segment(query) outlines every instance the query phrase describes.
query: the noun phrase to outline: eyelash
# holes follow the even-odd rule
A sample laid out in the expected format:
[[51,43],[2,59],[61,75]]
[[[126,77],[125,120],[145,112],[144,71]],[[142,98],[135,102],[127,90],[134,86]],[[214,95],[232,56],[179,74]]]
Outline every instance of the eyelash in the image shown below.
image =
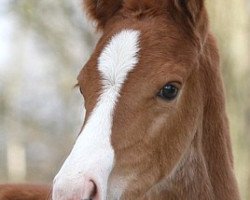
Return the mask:
[[76,83],[74,86],[74,88],[79,88],[80,87],[79,83]]
[[79,89],[80,93],[83,94],[83,91],[82,91],[79,83],[78,83],[74,85],[74,89]]

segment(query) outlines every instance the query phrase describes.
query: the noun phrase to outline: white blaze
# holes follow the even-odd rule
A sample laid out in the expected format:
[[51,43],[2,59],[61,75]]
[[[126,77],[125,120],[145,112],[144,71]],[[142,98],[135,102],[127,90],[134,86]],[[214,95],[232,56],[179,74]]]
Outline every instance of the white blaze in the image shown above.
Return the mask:
[[107,187],[107,181],[114,164],[114,151],[111,145],[111,132],[113,121],[113,115],[116,103],[118,100],[119,94],[129,72],[134,69],[138,61],[137,55],[139,51],[139,32],[134,30],[124,30],[113,36],[101,54],[98,60],[98,69],[101,75],[102,89],[101,94],[96,105],[91,114],[82,132],[79,136],[71,152],[54,180],[53,193],[53,200],[64,200],[73,198],[76,193],[81,195],[84,191],[84,185],[87,178],[93,179],[98,185],[99,193],[102,200],[106,199]]

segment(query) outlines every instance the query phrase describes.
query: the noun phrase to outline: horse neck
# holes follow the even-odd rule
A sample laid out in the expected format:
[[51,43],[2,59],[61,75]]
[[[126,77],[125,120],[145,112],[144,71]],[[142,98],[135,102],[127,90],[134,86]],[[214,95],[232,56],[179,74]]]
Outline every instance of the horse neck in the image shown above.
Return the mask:
[[237,185],[235,177],[233,171],[233,159],[229,129],[228,121],[226,113],[225,104],[225,98],[222,80],[221,79],[221,74],[219,66],[219,58],[215,40],[210,34],[205,47],[204,53],[205,55],[202,62],[203,66],[202,66],[204,77],[204,79],[206,75],[206,83],[204,96],[205,102],[203,123],[202,140],[202,153],[203,153],[207,170],[210,180],[215,198],[216,199],[222,199],[235,200],[240,199]]

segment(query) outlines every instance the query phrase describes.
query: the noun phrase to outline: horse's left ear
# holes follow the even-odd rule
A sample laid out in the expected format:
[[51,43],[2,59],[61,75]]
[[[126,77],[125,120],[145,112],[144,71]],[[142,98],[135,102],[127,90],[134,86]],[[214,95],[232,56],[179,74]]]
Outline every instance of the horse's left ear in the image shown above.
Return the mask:
[[98,29],[102,29],[110,18],[112,18],[115,13],[122,7],[122,0],[83,0],[84,6],[86,11],[89,16],[97,22],[97,27]]

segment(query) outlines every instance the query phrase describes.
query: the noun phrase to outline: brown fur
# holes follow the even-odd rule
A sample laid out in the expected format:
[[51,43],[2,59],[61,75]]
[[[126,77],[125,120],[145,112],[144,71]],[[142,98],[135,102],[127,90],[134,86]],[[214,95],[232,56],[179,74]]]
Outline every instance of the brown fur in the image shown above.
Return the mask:
[[0,185],[0,200],[48,200],[50,196],[51,187],[46,185],[31,185],[25,184],[27,185],[10,184],[6,184],[8,185]]
[[[111,185],[115,183],[119,177],[129,182],[120,200],[240,200],[239,193],[233,170],[233,159],[227,118],[225,108],[225,101],[224,92],[219,65],[219,57],[216,43],[209,29],[207,15],[203,0],[127,0],[123,1],[111,0],[84,0],[89,15],[97,22],[97,26],[104,33],[89,61],[78,76],[79,86],[85,99],[85,105],[87,113],[85,121],[95,106],[101,89],[101,78],[97,68],[97,60],[102,50],[113,35],[124,29],[133,29],[141,31],[140,42],[139,62],[133,72],[129,74],[126,82],[122,89],[119,100],[115,110],[111,139],[116,161],[114,168],[109,179],[109,189],[108,193],[112,193]],[[168,102],[156,97],[157,92],[167,83],[173,81],[181,82],[181,92],[176,100]]]
[[[85,79],[79,79],[80,87],[86,92],[85,99],[94,104],[90,106],[86,105],[86,109],[90,113],[96,103],[100,84],[100,78],[95,63],[106,43],[114,34],[125,28],[139,30],[141,34],[140,49],[140,61],[134,71],[130,73],[126,83],[122,89],[121,96],[117,105],[114,118],[112,136],[112,144],[115,150],[116,163],[109,180],[110,186],[117,177],[132,177],[121,199],[212,199],[220,199],[235,200],[239,199],[239,193],[233,172],[232,153],[225,107],[224,93],[219,66],[219,58],[216,44],[213,37],[209,32],[207,16],[203,1],[195,0],[184,1],[178,0],[169,1],[163,0],[125,0],[122,5],[102,26],[103,36],[100,41],[93,56],[80,74]],[[164,102],[154,96],[166,83],[172,81],[178,81],[182,83],[182,91],[178,99],[173,102]],[[94,90],[88,88],[93,87],[93,83],[97,84]],[[93,10],[87,10],[94,16]],[[92,98],[94,93],[96,97]]]

